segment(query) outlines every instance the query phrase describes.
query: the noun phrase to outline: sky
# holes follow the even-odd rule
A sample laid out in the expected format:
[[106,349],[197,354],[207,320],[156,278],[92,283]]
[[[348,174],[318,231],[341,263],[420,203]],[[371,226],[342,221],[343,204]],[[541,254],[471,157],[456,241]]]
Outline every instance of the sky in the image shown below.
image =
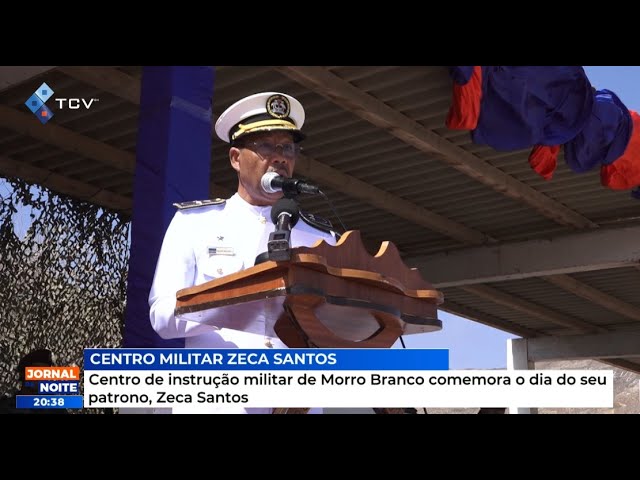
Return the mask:
[[[506,357],[507,339],[520,337],[463,318],[440,311],[439,317],[443,323],[443,329],[438,332],[410,335],[403,337],[406,348],[449,348],[450,369],[471,369],[506,368]],[[592,85],[598,89],[608,89],[616,94],[629,110],[640,112],[640,66],[584,66],[585,71]]]

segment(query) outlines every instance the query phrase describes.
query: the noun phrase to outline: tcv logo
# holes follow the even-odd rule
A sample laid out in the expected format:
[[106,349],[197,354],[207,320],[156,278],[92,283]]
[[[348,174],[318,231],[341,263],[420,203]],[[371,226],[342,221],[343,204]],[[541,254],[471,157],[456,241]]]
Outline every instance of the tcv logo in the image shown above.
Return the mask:
[[54,92],[46,83],[43,83],[24,104],[35,114],[42,124],[46,124],[53,116],[53,112],[46,106],[45,102],[50,99]]
[[[54,95],[53,89],[44,82],[32,95],[25,103],[25,104],[44,125],[55,115],[45,103]],[[91,108],[94,103],[100,100],[97,98],[86,99],[82,98],[55,98],[54,101],[57,102],[59,109],[68,109],[77,110],[83,107],[87,110]]]

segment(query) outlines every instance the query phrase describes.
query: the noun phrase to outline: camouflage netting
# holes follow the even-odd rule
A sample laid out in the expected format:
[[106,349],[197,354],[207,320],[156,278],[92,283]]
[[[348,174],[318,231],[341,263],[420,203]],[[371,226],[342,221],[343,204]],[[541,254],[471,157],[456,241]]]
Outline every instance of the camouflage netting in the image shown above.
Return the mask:
[[90,204],[56,194],[46,189],[28,184],[20,179],[0,179],[0,395],[12,392],[18,385],[17,364],[23,355],[36,348],[48,348],[53,351],[58,365],[83,364],[83,347],[116,347],[121,345],[123,327],[129,247],[128,241],[130,224],[123,216]]

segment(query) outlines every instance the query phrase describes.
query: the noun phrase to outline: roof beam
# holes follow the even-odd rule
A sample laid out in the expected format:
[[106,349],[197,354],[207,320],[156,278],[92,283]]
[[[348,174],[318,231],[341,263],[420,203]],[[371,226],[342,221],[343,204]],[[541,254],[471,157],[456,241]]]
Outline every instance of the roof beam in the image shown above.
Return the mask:
[[555,275],[542,278],[548,282],[563,289],[621,315],[634,320],[640,322],[640,308],[598,290],[567,275]]
[[[333,188],[348,192],[358,198],[416,223],[438,231],[465,243],[480,244],[493,240],[483,234],[424,209],[382,190],[376,188],[348,175],[343,174],[337,170],[309,158],[299,161],[298,171],[305,175]],[[139,80],[112,68],[63,67],[59,70],[72,77],[120,97],[134,104],[139,104],[140,86]],[[11,167],[16,172],[22,172],[19,176],[26,178],[30,175],[32,179],[42,178],[47,179],[51,183],[61,185],[64,189],[76,192],[75,197],[82,195],[86,197],[93,191],[99,190],[90,197],[94,203],[104,204],[107,200],[97,201],[99,196],[108,197],[109,192],[102,191],[93,186],[65,178],[48,171],[6,159],[1,165],[7,172]],[[96,145],[90,146],[81,142],[74,141],[75,147],[80,144],[80,148],[71,148],[82,155],[95,159],[93,155],[85,153],[89,150],[95,150]],[[228,196],[233,192],[211,183],[211,189],[218,196]],[[524,302],[515,297],[503,294],[504,305]],[[491,325],[509,331],[513,331],[508,322],[499,326],[493,320]],[[423,130],[433,135],[454,148],[459,148],[414,122]],[[522,335],[534,335],[535,331],[516,327]],[[443,149],[434,147],[427,151],[448,154]],[[579,321],[582,329],[591,329],[595,326]],[[401,131],[399,136],[391,128],[391,133],[406,141],[402,136],[407,132]],[[130,203],[130,199],[116,195],[120,202],[126,201]],[[464,154],[469,155],[476,160],[487,164],[476,157],[461,149]],[[70,131],[69,132],[76,135],[75,140],[83,138],[94,141]],[[93,141],[97,143],[113,149],[112,153],[119,150],[102,143]],[[572,321],[559,324],[576,326]],[[133,158],[133,166],[136,158],[127,152],[122,152]],[[389,108],[381,102],[369,97],[376,102]],[[451,159],[444,159],[448,163],[452,164]],[[99,160],[104,161],[104,156],[100,155]],[[58,144],[59,148],[70,149]],[[398,115],[408,119],[398,112],[394,111]],[[49,128],[58,126],[49,124]],[[525,310],[530,308],[522,305]],[[499,192],[504,189],[496,188]],[[421,150],[426,151],[424,145]],[[51,187],[57,190],[61,188]]]
[[[597,358],[597,360],[610,365],[635,372],[640,372],[640,364],[621,358],[616,357],[637,351],[639,343],[637,337],[637,333],[632,332],[633,338],[628,341],[624,339],[627,335],[628,331],[586,335],[567,335],[555,336],[518,326],[514,326],[508,322],[447,301],[440,309],[480,323],[512,333],[523,337],[523,339],[513,339],[514,343],[524,341],[533,345],[534,352],[533,360],[530,356],[529,361],[538,361],[568,358],[561,355],[568,355],[572,358],[595,358],[591,356],[582,356],[576,357],[580,352],[587,353],[581,344],[588,343],[588,337],[605,342],[611,340],[616,346],[616,350],[607,351],[603,350],[604,345],[596,342],[597,350],[589,350],[589,354],[605,354],[606,358]],[[554,351],[547,347],[560,344],[560,348]],[[622,342],[617,342],[619,338],[623,338]],[[577,341],[571,341],[574,337]],[[564,342],[564,338],[570,341]],[[615,357],[610,359],[609,355]]]
[[637,373],[640,373],[640,363],[635,362],[627,360],[622,358],[623,359],[597,359],[603,363]]
[[[43,142],[97,161],[107,166],[123,172],[134,173],[135,169],[135,155],[107,144],[76,133],[66,128],[50,122],[44,125],[34,119],[31,114],[19,112],[8,107],[0,105],[0,126],[37,139]],[[229,189],[211,182],[210,190],[218,196],[224,196],[229,194]],[[74,196],[73,190],[61,192]]]
[[[59,70],[63,73],[85,83],[105,91],[136,105],[140,105],[140,98],[141,84],[138,78],[131,76],[112,67],[94,67],[73,66],[69,67],[60,67]],[[211,181],[210,186],[210,195],[220,197],[230,197],[235,192]],[[212,127],[215,123],[215,117],[212,121]]]
[[2,66],[0,69],[0,92],[25,82],[31,79],[56,68],[55,66]]
[[376,207],[417,224],[425,227],[467,244],[481,244],[493,241],[493,239],[478,231],[444,217],[422,207],[339,171],[307,156],[303,156],[296,161],[296,172],[334,189],[346,193],[351,197],[360,199]]
[[99,205],[113,210],[131,213],[132,202],[131,198],[122,196],[117,194],[83,182],[78,181],[56,173],[20,162],[16,161],[5,156],[0,156],[0,170],[5,175],[20,178],[28,182],[41,185],[54,191],[62,193],[78,199]]
[[[105,91],[136,105],[140,104],[141,83],[139,79],[111,67],[87,67],[76,66],[72,67],[60,67],[59,70],[63,73],[85,83]],[[216,134],[214,128],[217,117],[212,113],[212,134]]]
[[[442,288],[536,277],[624,267],[631,267],[640,265],[640,226],[594,230],[551,238],[509,243],[485,247],[477,247],[427,256],[412,257],[405,259],[407,265],[419,268],[436,288]],[[613,248],[606,248],[607,244]]]
[[[308,157],[304,157],[298,160],[296,167],[297,172],[336,190],[349,192],[350,196],[361,199],[393,214],[467,244],[478,245],[493,241],[493,239],[476,230],[467,227],[366,183]],[[60,71],[72,77],[139,105],[140,89],[140,84],[139,80],[113,68],[99,67],[61,67]],[[215,191],[221,192],[225,191],[219,188]],[[211,124],[215,124],[214,118]]]
[[67,75],[85,83],[96,87],[132,103],[136,105],[140,105],[140,81],[136,78],[126,74],[114,68],[108,67],[91,67],[73,66],[71,67],[59,67],[59,71]]
[[[604,359],[635,356],[640,356],[640,331],[633,332],[613,332],[591,335],[576,335],[556,337],[527,338],[527,349],[529,360],[535,362],[562,359],[589,359],[593,358]],[[640,365],[636,364],[636,368],[640,368]]]
[[[85,83],[105,91],[136,105],[140,104],[141,83],[139,79],[111,67],[60,67],[59,70],[63,73]],[[217,117],[212,113],[212,134],[215,134],[215,124]]]
[[438,309],[481,323],[490,327],[494,328],[527,338],[536,337],[545,334],[536,330],[521,326],[491,315],[485,314],[473,309],[447,300],[445,294],[445,300],[444,304],[440,305]]
[[47,144],[97,160],[106,165],[125,172],[133,173],[135,169],[135,155],[82,135],[76,133],[64,127],[52,123],[42,124],[34,118],[33,114],[20,112],[8,107],[0,105],[0,126],[40,140]]
[[322,67],[310,67],[304,66],[296,67],[285,66],[276,68],[280,72],[317,93],[331,100],[342,108],[355,114],[420,150],[431,155],[456,169],[501,193],[528,205],[545,216],[560,224],[580,228],[594,228],[598,225],[585,217],[509,175],[485,161],[452,143],[381,101],[361,90]]
[[507,307],[533,317],[538,318],[546,322],[550,322],[567,327],[576,329],[583,333],[590,333],[607,332],[607,328],[591,324],[583,320],[558,313],[553,310],[503,292],[495,288],[484,285],[471,285],[459,287],[464,291]]

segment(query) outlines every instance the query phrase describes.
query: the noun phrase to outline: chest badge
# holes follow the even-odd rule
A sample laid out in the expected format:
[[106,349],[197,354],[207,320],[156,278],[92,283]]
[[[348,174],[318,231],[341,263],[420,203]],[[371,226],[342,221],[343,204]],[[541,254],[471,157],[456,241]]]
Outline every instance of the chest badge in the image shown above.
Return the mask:
[[208,251],[209,257],[213,256],[218,255],[232,256],[236,254],[233,247],[221,246],[217,246],[215,247],[208,247]]

